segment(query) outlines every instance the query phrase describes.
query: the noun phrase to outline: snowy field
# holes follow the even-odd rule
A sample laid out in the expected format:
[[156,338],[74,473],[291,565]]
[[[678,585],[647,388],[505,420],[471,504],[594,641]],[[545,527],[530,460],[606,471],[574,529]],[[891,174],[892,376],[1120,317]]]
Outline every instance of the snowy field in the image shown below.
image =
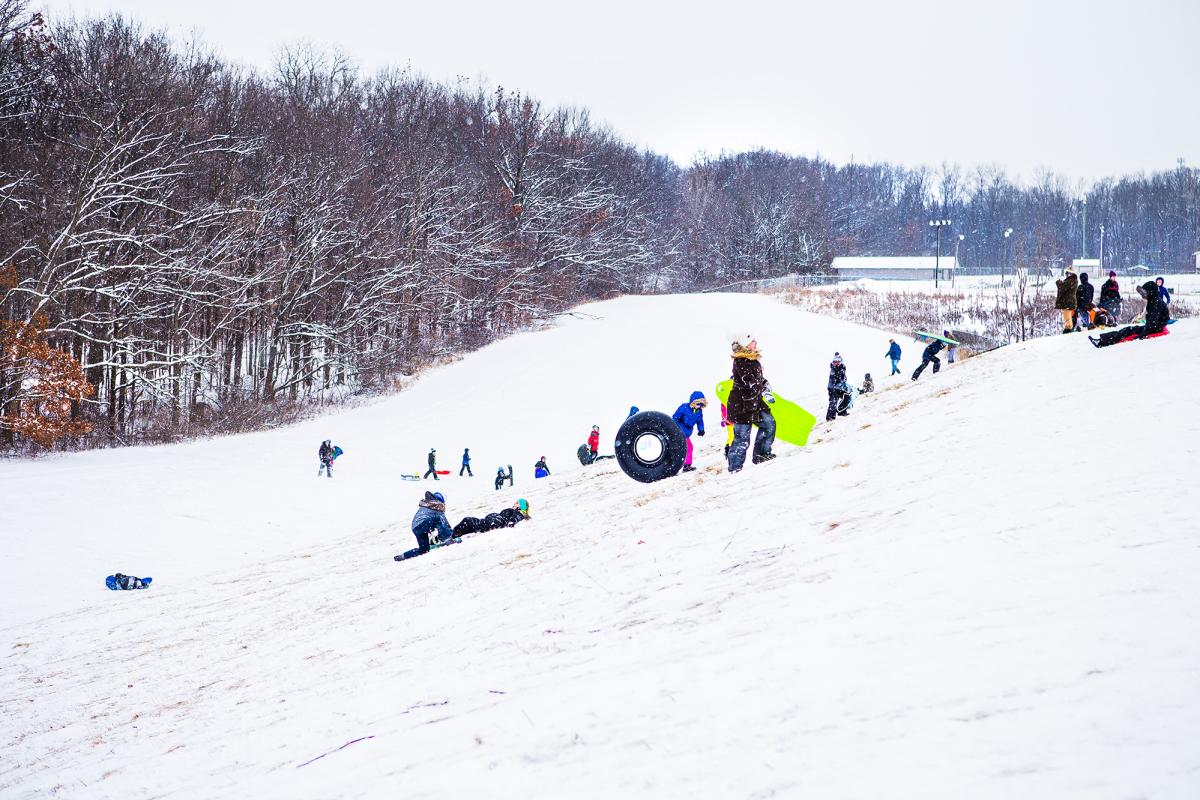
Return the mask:
[[[0,532],[7,569],[1,621],[0,704],[5,725],[0,797],[345,798],[538,797],[1196,797],[1200,792],[1200,751],[1192,740],[1200,710],[1200,547],[1195,466],[1200,458],[1200,324],[1182,320],[1168,337],[1095,351],[1081,334],[1017,344],[911,381],[886,378],[886,333],[798,311],[762,295],[632,298],[585,306],[550,329],[514,337],[429,374],[408,391],[372,405],[282,430],[180,445],[96,452],[0,463]],[[777,445],[778,459],[730,477],[721,467],[719,413],[710,407],[694,473],[649,486],[627,480],[610,460],[585,470],[573,458],[593,422],[602,426],[605,453],[630,404],[667,411],[728,375],[730,333],[756,334],[775,390],[823,415],[828,360],[839,349],[855,382],[870,370],[882,391],[860,399],[850,417],[819,426],[808,449]],[[399,473],[421,471],[430,445],[456,474],[462,446],[471,446],[477,477],[442,480],[452,522],[529,498],[534,520],[398,565],[390,556],[413,545],[407,522],[425,485],[399,481]],[[146,592],[109,593],[102,577],[116,570],[156,578]],[[326,437],[345,448],[332,480],[316,477],[316,446]],[[517,487],[491,490],[496,464],[516,467]],[[532,462],[545,454],[555,475],[533,483]],[[920,349],[901,337],[908,372]]]

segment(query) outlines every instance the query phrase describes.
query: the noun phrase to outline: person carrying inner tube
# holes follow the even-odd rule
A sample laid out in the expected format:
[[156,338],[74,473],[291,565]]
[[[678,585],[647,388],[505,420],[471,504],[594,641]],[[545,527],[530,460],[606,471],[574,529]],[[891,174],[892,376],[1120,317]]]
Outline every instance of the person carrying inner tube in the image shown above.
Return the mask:
[[734,474],[743,468],[749,446],[750,428],[756,424],[759,429],[754,442],[753,463],[759,463],[775,457],[771,450],[775,434],[776,424],[769,405],[775,401],[769,383],[763,373],[757,341],[752,336],[743,336],[731,342],[733,355],[732,386],[727,405],[727,415],[735,433],[729,449],[728,462],[729,471]]

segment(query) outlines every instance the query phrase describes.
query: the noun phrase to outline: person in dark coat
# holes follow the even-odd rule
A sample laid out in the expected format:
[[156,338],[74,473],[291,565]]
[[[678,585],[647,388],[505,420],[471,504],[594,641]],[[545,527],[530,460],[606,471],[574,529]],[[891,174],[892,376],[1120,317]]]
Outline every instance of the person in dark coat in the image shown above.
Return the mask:
[[424,497],[419,503],[419,507],[412,520],[411,528],[419,546],[395,557],[396,560],[405,560],[427,553],[430,549],[430,535],[436,533],[437,541],[444,542],[454,537],[453,533],[445,514],[445,497],[439,492],[426,492]]
[[892,375],[900,374],[900,370],[898,365],[901,357],[901,349],[894,339],[889,340],[890,345],[888,350],[884,355],[891,360]]
[[922,362],[912,375],[912,380],[916,381],[927,366],[931,363],[933,364],[933,374],[938,373],[940,369],[940,359],[936,356],[944,347],[945,343],[938,339],[934,339],[930,343],[924,350],[922,358]]
[[748,336],[744,340],[732,342],[733,359],[732,386],[727,404],[727,415],[729,422],[733,425],[734,437],[729,449],[728,462],[730,472],[739,472],[743,467],[749,446],[750,430],[752,426],[759,426],[754,444],[753,463],[760,463],[775,457],[771,451],[774,440],[776,425],[769,405],[775,401],[769,383],[764,376],[756,340]]
[[424,473],[423,478],[428,478],[431,474],[435,481],[439,480],[436,469],[436,450],[432,448],[431,449],[428,454],[427,460],[428,466],[426,473]]
[[508,477],[503,467],[499,467],[497,472],[494,483],[496,490],[500,490],[504,482]]
[[473,477],[473,472],[471,471],[470,462],[469,449],[464,449],[462,460],[462,464],[459,475],[461,477],[465,471],[469,477]]
[[1056,280],[1057,292],[1055,308],[1061,312],[1063,320],[1063,334],[1071,333],[1074,327],[1074,322],[1073,318],[1077,305],[1078,278],[1069,267],[1063,278]]
[[1111,316],[1114,324],[1119,320],[1122,301],[1115,271],[1109,271],[1108,278],[1100,288],[1099,307],[1107,311]]
[[1085,328],[1090,328],[1090,324],[1088,312],[1088,307],[1093,303],[1095,286],[1090,283],[1087,272],[1080,274],[1079,285],[1076,292],[1076,316],[1074,330],[1079,330],[1081,326]]
[[870,374],[866,372],[863,384],[859,392],[862,394],[872,393],[874,390],[874,383]]
[[545,456],[541,456],[534,466],[535,472],[535,478],[549,477],[551,473],[546,462]]
[[850,392],[847,380],[846,369],[840,354],[835,352],[834,357],[830,365],[830,370],[827,388],[829,396],[829,402],[826,419],[831,422],[837,416],[847,416],[850,399]]
[[1089,341],[1097,347],[1109,346],[1131,338],[1141,338],[1163,332],[1170,318],[1168,306],[1163,301],[1156,282],[1150,280],[1137,288],[1138,294],[1146,299],[1146,312],[1144,325],[1130,326],[1102,334],[1098,337],[1089,337]]
[[1166,287],[1164,278],[1160,276],[1155,281],[1161,299],[1164,305],[1169,305],[1171,301],[1170,293]]
[[335,457],[334,448],[331,443],[331,440],[324,440],[319,449],[319,462],[318,477],[322,474],[323,469],[328,477],[332,478],[332,464]]
[[470,534],[508,527],[513,527],[519,523],[530,519],[529,505],[525,499],[519,499],[513,506],[496,513],[486,515],[484,518],[464,517],[453,529],[454,536],[459,537]]

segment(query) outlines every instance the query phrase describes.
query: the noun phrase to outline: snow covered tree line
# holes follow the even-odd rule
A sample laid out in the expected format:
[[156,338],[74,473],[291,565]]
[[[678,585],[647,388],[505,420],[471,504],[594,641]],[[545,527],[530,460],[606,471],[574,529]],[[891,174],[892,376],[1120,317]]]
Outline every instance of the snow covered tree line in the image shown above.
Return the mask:
[[[929,216],[949,216],[966,236],[960,257],[971,266],[1052,265],[1078,253],[1082,223],[1078,193],[1051,174],[1024,188],[998,170],[960,171],[829,162],[762,151],[701,159],[686,168],[623,141],[579,109],[548,108],[521,92],[431,81],[406,70],[363,75],[343,56],[302,47],[286,51],[267,75],[231,66],[195,44],[179,44],[117,16],[50,26],[21,0],[0,0],[0,270],[0,321],[0,445],[11,445],[21,417],[53,404],[61,433],[95,427],[90,443],[154,439],[271,424],[310,404],[369,389],[581,302],[624,292],[687,291],[821,269],[836,255],[930,253]],[[1088,190],[1088,251],[1093,254],[1104,222],[1108,263],[1180,268],[1200,244],[1199,171],[1183,166],[1163,174],[1100,183]],[[65,353],[83,368],[84,385],[30,360],[44,346]],[[37,381],[53,373],[63,382],[39,391]]]

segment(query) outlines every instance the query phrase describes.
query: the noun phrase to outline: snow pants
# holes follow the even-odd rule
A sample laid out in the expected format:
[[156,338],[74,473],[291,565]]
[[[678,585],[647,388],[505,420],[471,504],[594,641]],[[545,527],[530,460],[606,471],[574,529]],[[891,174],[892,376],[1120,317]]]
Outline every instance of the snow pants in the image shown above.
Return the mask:
[[689,467],[692,465],[693,455],[693,447],[690,436],[685,438],[686,444],[686,453],[684,463],[685,467]]
[[890,374],[893,375],[900,374],[899,363],[899,359],[891,358],[891,368],[892,370]]
[[[762,411],[758,423],[758,432],[755,438],[753,457],[755,463],[773,457],[771,450],[775,436],[776,422],[772,414],[768,411]],[[743,468],[749,446],[751,424],[732,424],[733,437],[728,454],[728,464],[730,472],[736,472]]]
[[465,470],[468,476],[473,477],[473,474],[470,467],[469,463],[463,463],[459,474],[460,478]]
[[428,470],[424,473],[423,478],[427,478],[432,475],[435,481],[439,479],[435,467],[430,466]]
[[323,469],[328,477],[332,478],[332,459],[321,459],[318,473],[319,477],[322,473]]
[[1161,332],[1161,328],[1157,330],[1148,329],[1147,326],[1127,326],[1127,327],[1106,332],[1097,337],[1099,347],[1109,346],[1120,342],[1130,337],[1140,337],[1150,334]]
[[840,415],[844,416],[848,414],[848,409],[850,401],[850,393],[839,389],[829,389],[829,403],[827,411],[827,421],[832,421],[836,416]]
[[926,367],[931,363],[933,364],[933,373],[936,374],[940,369],[940,359],[935,355],[925,359],[924,359],[919,367],[913,372],[912,380],[917,380]]

